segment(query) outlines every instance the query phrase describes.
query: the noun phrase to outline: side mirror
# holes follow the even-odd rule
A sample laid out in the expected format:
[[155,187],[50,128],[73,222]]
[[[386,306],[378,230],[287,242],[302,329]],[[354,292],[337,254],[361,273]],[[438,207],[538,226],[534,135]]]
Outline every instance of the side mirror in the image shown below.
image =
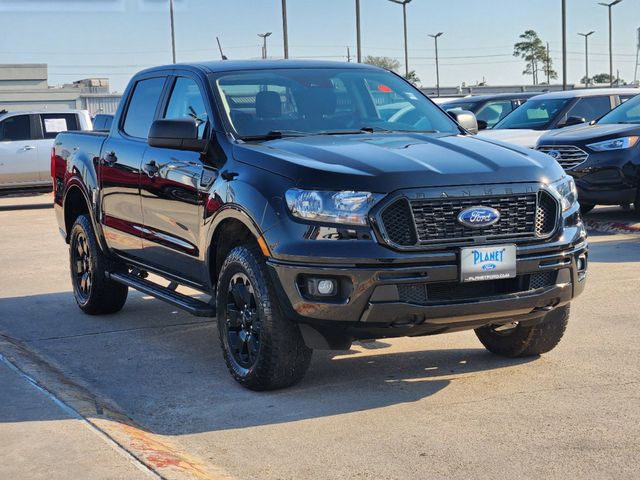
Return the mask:
[[195,119],[162,119],[153,122],[150,129],[148,139],[148,144],[153,147],[202,152],[206,149],[207,141],[203,139],[198,139],[198,127]]
[[479,130],[477,120],[475,116],[472,112],[464,110],[459,110],[455,109],[447,112],[458,124],[468,131],[473,134],[477,134]]
[[587,121],[584,117],[570,116],[566,121],[562,127],[566,127],[576,125],[577,125],[588,122]]
[[480,131],[488,128],[488,123],[484,120],[477,119],[478,130]]

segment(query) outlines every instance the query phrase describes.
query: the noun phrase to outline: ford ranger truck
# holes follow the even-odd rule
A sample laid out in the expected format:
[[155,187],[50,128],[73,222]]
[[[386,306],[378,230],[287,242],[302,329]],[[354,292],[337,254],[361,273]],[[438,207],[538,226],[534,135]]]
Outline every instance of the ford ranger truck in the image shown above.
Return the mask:
[[547,154],[476,137],[476,117],[465,111],[444,112],[408,82],[393,73],[368,65],[287,60],[283,61],[230,61],[162,66],[140,72],[130,81],[109,132],[65,132],[58,134],[52,154],[55,211],[62,236],[68,242],[73,293],[79,307],[89,315],[112,314],[124,307],[129,287],[158,298],[198,316],[216,318],[219,339],[229,371],[241,385],[256,390],[280,388],[299,382],[309,365],[313,349],[348,349],[353,341],[405,336],[423,336],[473,329],[484,346],[495,354],[512,357],[539,355],[553,349],[564,335],[571,300],[583,291],[587,272],[587,241],[572,178]]

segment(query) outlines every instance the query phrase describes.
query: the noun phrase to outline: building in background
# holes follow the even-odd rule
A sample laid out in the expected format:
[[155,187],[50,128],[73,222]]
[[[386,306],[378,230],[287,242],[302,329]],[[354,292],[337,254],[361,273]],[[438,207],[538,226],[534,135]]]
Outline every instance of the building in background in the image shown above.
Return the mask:
[[80,80],[58,87],[52,87],[48,85],[48,69],[47,64],[0,64],[0,110],[5,109],[9,111],[20,110],[49,109],[87,109],[92,117],[99,113],[115,113],[122,94],[110,92],[108,78],[91,78]]

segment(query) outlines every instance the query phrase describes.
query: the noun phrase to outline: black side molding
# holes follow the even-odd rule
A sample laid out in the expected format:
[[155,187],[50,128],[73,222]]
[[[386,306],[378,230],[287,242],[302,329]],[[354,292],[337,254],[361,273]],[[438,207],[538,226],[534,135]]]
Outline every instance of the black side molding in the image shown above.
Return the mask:
[[207,303],[189,296],[182,294],[171,289],[171,285],[168,287],[163,287],[150,281],[143,279],[136,275],[127,273],[109,273],[109,278],[120,283],[164,301],[185,311],[195,316],[202,317],[215,317],[216,313],[215,307]]

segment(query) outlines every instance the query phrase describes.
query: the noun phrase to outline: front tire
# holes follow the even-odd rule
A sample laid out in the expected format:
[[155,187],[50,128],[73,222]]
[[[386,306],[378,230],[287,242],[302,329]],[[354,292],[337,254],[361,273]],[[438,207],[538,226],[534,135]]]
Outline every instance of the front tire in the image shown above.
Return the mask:
[[305,345],[298,327],[284,316],[280,308],[269,278],[264,259],[258,249],[242,246],[232,249],[220,270],[216,300],[219,338],[226,364],[233,378],[244,387],[253,390],[268,390],[286,387],[294,384],[301,380],[309,366],[313,351]]
[[76,302],[82,311],[91,315],[95,315],[115,313],[122,309],[126,301],[129,288],[106,277],[108,261],[99,246],[89,217],[81,214],[76,220],[71,230],[69,245],[70,249],[70,270],[74,295]]
[[547,314],[541,322],[530,326],[519,325],[507,330],[497,330],[496,326],[484,326],[475,330],[476,335],[487,350],[498,355],[509,357],[519,357],[534,356],[549,352],[557,346],[564,334],[568,321],[571,306],[566,305],[557,308]]

